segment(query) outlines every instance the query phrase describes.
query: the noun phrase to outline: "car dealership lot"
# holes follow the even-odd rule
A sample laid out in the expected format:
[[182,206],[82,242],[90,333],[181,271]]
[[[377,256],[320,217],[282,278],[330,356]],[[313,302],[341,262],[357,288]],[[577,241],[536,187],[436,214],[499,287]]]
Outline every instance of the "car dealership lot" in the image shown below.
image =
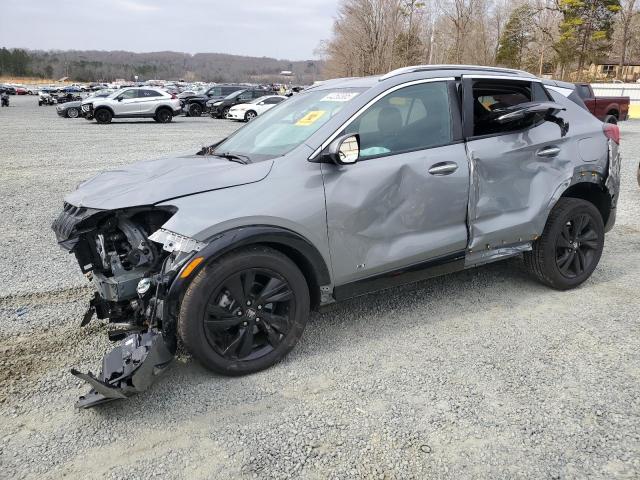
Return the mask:
[[91,292],[74,259],[57,248],[50,224],[61,208],[63,195],[96,171],[174,152],[192,151],[221,139],[240,125],[220,119],[176,117],[170,125],[136,120],[100,125],[80,119],[59,119],[53,107],[38,107],[34,97],[12,97],[12,107],[0,111],[1,132],[0,275],[0,471],[9,478],[64,477],[149,478],[153,473],[165,478],[307,477],[438,478],[636,478],[640,473],[640,192],[635,176],[640,154],[640,123],[623,123],[622,190],[616,227],[607,237],[603,258],[592,278],[578,290],[562,293],[547,289],[525,274],[519,258],[347,302],[329,313],[313,315],[301,343],[284,362],[265,372],[242,378],[217,377],[183,355],[146,394],[89,411],[73,411],[73,401],[88,388],[67,372],[73,366],[98,370],[101,357],[110,347],[103,324],[95,321],[83,330],[78,326]]

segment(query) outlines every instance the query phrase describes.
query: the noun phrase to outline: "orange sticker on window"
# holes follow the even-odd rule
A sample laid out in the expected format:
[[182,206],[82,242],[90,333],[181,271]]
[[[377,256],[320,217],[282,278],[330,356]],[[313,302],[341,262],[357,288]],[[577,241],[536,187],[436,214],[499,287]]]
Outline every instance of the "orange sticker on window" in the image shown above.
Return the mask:
[[317,111],[311,111],[302,118],[296,122],[295,126],[308,126],[314,123],[326,113],[326,111],[319,110]]

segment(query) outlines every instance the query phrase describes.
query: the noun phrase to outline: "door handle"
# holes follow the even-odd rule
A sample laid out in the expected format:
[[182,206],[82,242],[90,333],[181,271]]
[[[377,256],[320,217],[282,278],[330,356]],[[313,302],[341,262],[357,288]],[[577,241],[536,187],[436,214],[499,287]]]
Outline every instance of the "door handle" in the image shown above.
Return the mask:
[[546,147],[541,149],[537,151],[537,156],[542,157],[553,157],[557,156],[560,152],[561,151],[559,147]]
[[458,169],[458,165],[453,162],[441,162],[433,165],[428,171],[431,175],[437,176],[441,176],[448,175],[454,173]]

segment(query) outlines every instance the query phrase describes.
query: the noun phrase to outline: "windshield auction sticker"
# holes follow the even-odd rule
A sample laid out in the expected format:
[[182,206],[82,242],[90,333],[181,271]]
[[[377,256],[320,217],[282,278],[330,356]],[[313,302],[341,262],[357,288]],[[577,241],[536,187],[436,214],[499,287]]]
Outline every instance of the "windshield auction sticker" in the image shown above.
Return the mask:
[[308,112],[305,116],[298,120],[295,125],[298,126],[308,126],[314,123],[327,112],[322,110],[318,110],[316,111],[312,111]]
[[325,96],[319,101],[328,102],[346,102],[358,95],[358,92],[332,92]]

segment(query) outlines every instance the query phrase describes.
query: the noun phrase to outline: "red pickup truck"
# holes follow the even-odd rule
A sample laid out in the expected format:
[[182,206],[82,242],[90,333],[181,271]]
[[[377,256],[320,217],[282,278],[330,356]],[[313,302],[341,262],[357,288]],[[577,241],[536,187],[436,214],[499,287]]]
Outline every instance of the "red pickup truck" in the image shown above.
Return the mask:
[[620,121],[628,120],[628,114],[630,102],[630,98],[619,96],[596,97],[590,84],[586,83],[576,83],[576,91],[587,107],[592,114],[605,123],[616,123]]

